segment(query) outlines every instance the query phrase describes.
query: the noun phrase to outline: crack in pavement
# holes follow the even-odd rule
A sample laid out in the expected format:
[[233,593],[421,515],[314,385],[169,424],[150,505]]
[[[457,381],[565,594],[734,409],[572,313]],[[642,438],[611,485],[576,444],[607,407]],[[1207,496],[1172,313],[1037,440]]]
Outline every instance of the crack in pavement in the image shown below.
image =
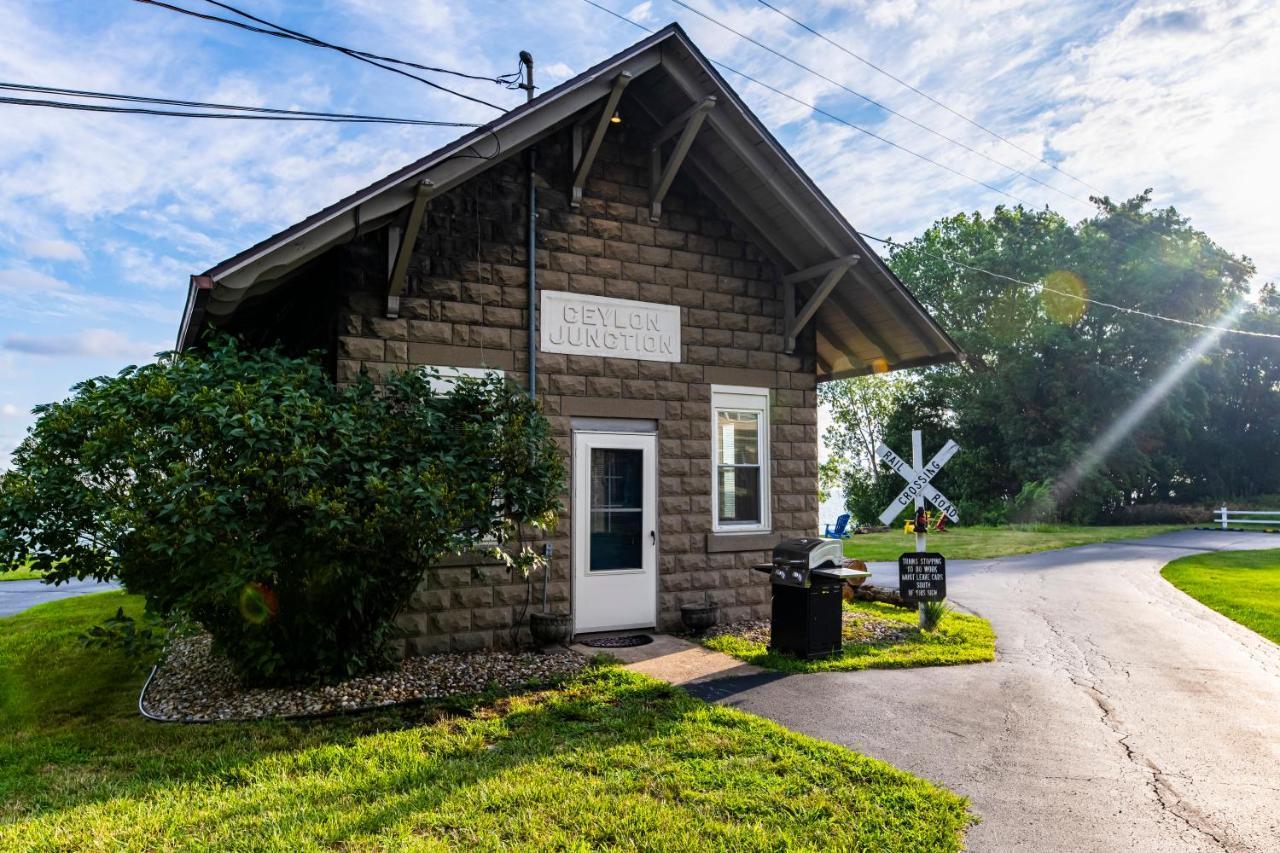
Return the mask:
[[[1052,666],[1060,671],[1078,688],[1085,692],[1098,708],[1101,721],[1114,735],[1128,762],[1145,775],[1147,785],[1162,813],[1169,815],[1223,851],[1248,850],[1229,838],[1226,832],[1180,795],[1162,768],[1132,744],[1133,733],[1125,731],[1118,720],[1116,709],[1102,689],[1103,676],[1097,669],[1097,663],[1114,676],[1123,675],[1126,680],[1132,677],[1127,665],[1119,664],[1090,636],[1077,636],[1062,626],[1043,608],[1050,604],[1050,597],[1041,590],[1033,606],[1026,610],[1041,621],[1048,633],[1048,641],[1043,647],[1043,652]],[[1132,579],[1126,579],[1136,590],[1143,591]],[[1189,614],[1181,614],[1185,620]]]
[[1116,719],[1116,712],[1104,693],[1097,686],[1074,676],[1069,676],[1071,681],[1085,693],[1098,707],[1103,724],[1117,736],[1117,741],[1129,762],[1148,776],[1147,784],[1162,811],[1180,820],[1185,826],[1212,841],[1217,847],[1230,853],[1249,849],[1228,839],[1225,832],[1206,816],[1185,801],[1168,781],[1168,777],[1159,766],[1130,743],[1133,733],[1125,732]]

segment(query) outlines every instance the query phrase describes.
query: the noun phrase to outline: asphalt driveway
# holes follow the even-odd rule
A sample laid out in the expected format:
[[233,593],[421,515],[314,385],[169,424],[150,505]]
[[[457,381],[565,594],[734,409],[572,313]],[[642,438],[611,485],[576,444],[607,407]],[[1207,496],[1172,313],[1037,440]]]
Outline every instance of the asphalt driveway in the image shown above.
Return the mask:
[[102,583],[90,580],[70,582],[55,586],[46,584],[38,580],[0,581],[0,617],[12,615],[39,604],[86,594],[108,591],[119,587],[115,583]]
[[948,591],[955,602],[990,619],[998,633],[997,659],[994,663],[947,668],[722,679],[691,685],[693,692],[885,760],[969,796],[983,821],[968,834],[969,848],[978,851],[1121,851],[1280,850],[1280,647],[1211,611],[1159,578],[1159,569],[1169,560],[1196,551],[1280,547],[1280,536],[1191,531],[1001,559],[965,561],[949,565]]

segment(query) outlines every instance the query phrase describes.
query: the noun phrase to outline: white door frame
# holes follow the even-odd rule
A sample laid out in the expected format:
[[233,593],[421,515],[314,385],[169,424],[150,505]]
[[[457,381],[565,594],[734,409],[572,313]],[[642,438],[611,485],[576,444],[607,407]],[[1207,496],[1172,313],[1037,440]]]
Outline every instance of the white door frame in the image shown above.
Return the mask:
[[[657,529],[657,437],[655,433],[633,433],[578,430],[573,433],[572,548],[572,601],[574,633],[656,627],[658,590]],[[591,449],[640,449],[642,456],[641,566],[636,569],[590,571],[591,535],[590,525]]]

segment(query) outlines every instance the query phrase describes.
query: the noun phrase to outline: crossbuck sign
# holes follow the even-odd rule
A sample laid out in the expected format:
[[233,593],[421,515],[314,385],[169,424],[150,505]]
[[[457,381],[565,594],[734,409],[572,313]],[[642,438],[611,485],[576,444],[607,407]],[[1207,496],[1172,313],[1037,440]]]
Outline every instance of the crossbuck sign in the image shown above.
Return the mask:
[[913,465],[908,464],[882,442],[876,449],[877,457],[896,471],[908,484],[897,496],[880,516],[880,522],[886,526],[891,525],[901,511],[914,502],[920,507],[922,497],[932,503],[953,522],[959,522],[959,514],[955,507],[930,481],[961,447],[951,440],[926,464],[922,464],[921,433],[917,430],[912,432],[913,456]]

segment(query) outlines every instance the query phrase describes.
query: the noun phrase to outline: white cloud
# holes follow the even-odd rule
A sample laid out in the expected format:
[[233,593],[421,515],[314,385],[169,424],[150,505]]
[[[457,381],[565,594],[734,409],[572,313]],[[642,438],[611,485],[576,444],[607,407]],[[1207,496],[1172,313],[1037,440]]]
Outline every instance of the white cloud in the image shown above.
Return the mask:
[[11,403],[7,403],[0,405],[0,416],[7,417],[16,417],[24,414],[17,406]]
[[144,301],[117,298],[73,286],[65,281],[29,267],[0,268],[0,314],[12,319],[20,316],[89,319],[106,316],[118,316],[176,325],[176,312],[180,299],[175,296],[168,305],[158,301]]
[[[1280,77],[1280,6],[1263,1],[1140,2],[1132,4],[943,0],[923,5],[907,0],[851,4],[842,2],[792,12],[858,54],[892,72],[1035,154],[1031,157],[917,95],[758,6],[706,0],[697,7],[842,83],[1061,191],[1047,188],[876,108],[686,13],[677,16],[707,53],[966,175],[1001,188],[1036,207],[1048,204],[1074,220],[1094,213],[1086,198],[1096,191],[1065,176],[1067,172],[1119,199],[1153,186],[1156,204],[1171,204],[1231,251],[1255,257],[1262,277],[1280,278],[1274,199],[1280,191],[1280,174],[1268,141],[1280,136],[1280,88],[1264,83]],[[909,237],[936,219],[966,208],[986,210],[1012,201],[729,75],[730,79],[857,227]],[[645,5],[653,24],[668,10],[660,3]],[[1037,161],[1038,155],[1054,160],[1062,172]]]
[[57,261],[68,261],[84,263],[87,259],[81,248],[75,243],[61,239],[38,239],[27,242],[25,249],[29,257]]
[[917,3],[913,0],[887,0],[887,2],[874,3],[866,14],[867,21],[881,27],[891,27],[911,19],[917,12]]
[[0,348],[21,354],[52,358],[85,357],[119,360],[150,361],[155,354],[167,348],[162,344],[138,342],[115,330],[103,328],[90,328],[73,335],[49,335],[41,336],[18,333],[0,339]]

